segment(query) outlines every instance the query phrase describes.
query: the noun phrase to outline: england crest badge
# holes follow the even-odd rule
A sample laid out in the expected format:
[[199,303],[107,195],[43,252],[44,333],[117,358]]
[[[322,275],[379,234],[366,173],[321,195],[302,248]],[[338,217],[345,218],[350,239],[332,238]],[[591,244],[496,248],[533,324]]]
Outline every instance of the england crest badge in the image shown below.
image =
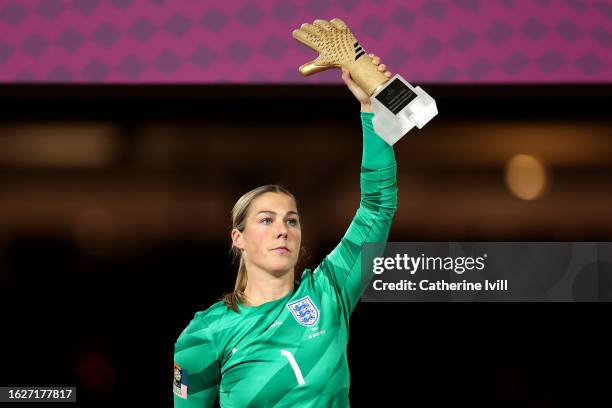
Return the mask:
[[306,326],[313,326],[318,322],[320,314],[319,311],[309,296],[306,296],[302,298],[290,303],[286,305],[289,309],[294,317],[301,325]]

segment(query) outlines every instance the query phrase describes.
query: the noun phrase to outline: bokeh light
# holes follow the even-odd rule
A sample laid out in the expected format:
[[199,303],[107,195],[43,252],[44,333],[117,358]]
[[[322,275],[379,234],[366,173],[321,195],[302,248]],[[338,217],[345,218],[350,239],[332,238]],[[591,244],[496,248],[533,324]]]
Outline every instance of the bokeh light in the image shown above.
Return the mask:
[[547,190],[550,178],[546,167],[541,160],[533,156],[525,154],[517,154],[510,159],[506,167],[505,179],[508,187],[513,194],[519,198],[525,200],[533,200],[541,197]]

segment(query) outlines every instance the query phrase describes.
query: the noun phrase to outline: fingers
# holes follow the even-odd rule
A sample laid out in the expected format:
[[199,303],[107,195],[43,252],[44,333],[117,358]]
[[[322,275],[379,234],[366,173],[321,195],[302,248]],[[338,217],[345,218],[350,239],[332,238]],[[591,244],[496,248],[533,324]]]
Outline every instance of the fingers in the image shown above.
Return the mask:
[[387,70],[385,64],[381,64],[377,66],[378,70],[378,71],[383,73],[385,76],[390,77],[392,76],[390,71]]
[[316,37],[319,36],[319,29],[311,24],[307,23],[305,23],[301,25],[300,30],[302,30]]
[[330,69],[335,68],[333,65],[329,65],[323,66],[316,64],[316,60],[306,63],[299,67],[299,71],[302,76],[307,76],[323,71]]
[[350,74],[348,70],[344,68],[342,68],[342,79],[343,79],[345,83],[350,80]]
[[371,57],[372,61],[375,65],[379,65],[380,63],[380,57],[379,57],[372,53],[367,54]]
[[389,78],[392,76],[391,72],[387,70],[387,68],[385,64],[381,64],[380,61],[380,57],[379,57],[372,53],[371,53],[367,55],[369,55],[372,61],[372,63],[376,65],[379,72],[381,72],[386,76]]
[[347,25],[341,20],[337,18],[333,18],[335,19],[330,20],[330,23],[338,29],[342,30],[347,28]]
[[344,68],[342,68],[342,78],[343,80],[353,82],[351,77],[350,72],[348,69]]
[[298,41],[316,50],[316,48],[317,48],[312,35],[306,31],[302,29],[297,29],[299,30],[294,30],[292,33],[293,38],[294,38]]
[[342,79],[344,82],[352,92],[360,87],[352,80],[349,70],[345,68],[342,68]]
[[320,19],[316,19],[315,21],[314,19],[314,25],[322,30],[327,31],[329,31],[333,29],[333,26],[328,22],[324,20]]

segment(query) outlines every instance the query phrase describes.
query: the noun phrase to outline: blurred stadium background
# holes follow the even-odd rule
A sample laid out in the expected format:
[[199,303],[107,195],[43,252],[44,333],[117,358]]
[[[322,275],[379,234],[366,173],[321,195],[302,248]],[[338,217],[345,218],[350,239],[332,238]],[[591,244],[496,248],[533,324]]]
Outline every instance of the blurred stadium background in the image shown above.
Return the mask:
[[[399,207],[389,239],[393,241],[609,241],[612,236],[611,4],[607,1],[342,1],[240,2],[211,6],[197,2],[139,1],[50,1],[0,2],[0,301],[3,325],[1,385],[76,385],[80,405],[104,405],[126,401],[143,406],[171,406],[172,343],[196,311],[204,309],[233,287],[235,270],[229,252],[229,213],[237,197],[260,184],[281,183],[298,197],[307,254],[302,266],[314,267],[337,243],[358,206],[361,133],[357,103],[339,81],[337,70],[303,80],[296,67],[315,56],[288,37],[291,30],[315,18],[344,17],[368,51],[379,53],[392,71],[425,88],[437,101],[440,114],[422,130],[413,130],[395,146],[399,170]],[[581,403],[603,394],[609,355],[601,329],[611,309],[605,305],[360,304],[353,316],[349,352],[352,379],[351,400],[356,407],[375,397],[380,405],[470,403],[498,406],[556,406]]]

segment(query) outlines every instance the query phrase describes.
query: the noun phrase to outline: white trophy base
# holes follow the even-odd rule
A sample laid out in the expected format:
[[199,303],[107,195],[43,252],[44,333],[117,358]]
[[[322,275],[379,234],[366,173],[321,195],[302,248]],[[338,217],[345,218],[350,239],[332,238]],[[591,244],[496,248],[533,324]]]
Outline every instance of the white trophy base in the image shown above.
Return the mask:
[[[416,88],[411,85],[399,75],[396,74],[372,95],[370,99],[374,113],[373,121],[374,129],[378,135],[390,145],[393,145],[415,126],[420,129],[428,123],[438,112],[435,100],[428,95],[421,87],[417,86]],[[384,90],[397,79],[404,83],[416,96],[400,110],[396,114],[375,97],[384,92]],[[389,105],[393,106],[393,102],[396,102],[396,99],[387,99]],[[387,93],[387,98],[393,97],[393,94],[389,95]]]

